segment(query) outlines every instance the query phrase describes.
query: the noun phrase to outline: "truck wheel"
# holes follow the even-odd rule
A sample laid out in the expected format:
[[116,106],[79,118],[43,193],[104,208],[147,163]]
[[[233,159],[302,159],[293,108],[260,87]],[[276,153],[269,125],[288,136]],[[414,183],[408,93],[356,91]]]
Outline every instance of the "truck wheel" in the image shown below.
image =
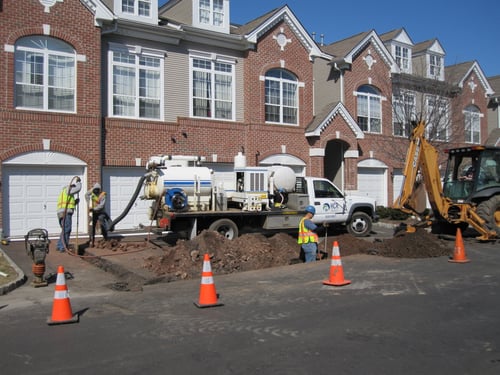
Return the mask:
[[363,212],[359,211],[354,213],[350,221],[347,225],[347,231],[351,234],[357,237],[365,237],[369,235],[371,231],[372,227],[372,223],[371,219],[369,215]]
[[211,224],[209,227],[209,230],[215,231],[224,236],[227,240],[232,240],[238,237],[239,234],[237,225],[232,221],[228,219],[219,219]]
[[500,238],[500,195],[497,195],[479,204],[477,209],[477,213],[486,223],[489,228],[496,231],[497,234]]

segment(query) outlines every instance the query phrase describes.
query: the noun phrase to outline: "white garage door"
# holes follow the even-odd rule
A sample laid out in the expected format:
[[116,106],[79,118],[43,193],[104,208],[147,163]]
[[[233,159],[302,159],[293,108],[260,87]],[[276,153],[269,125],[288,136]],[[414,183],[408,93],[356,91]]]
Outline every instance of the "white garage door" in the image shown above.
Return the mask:
[[386,169],[380,168],[368,168],[358,167],[358,194],[363,196],[364,195],[368,196],[372,198],[376,199],[377,205],[382,206],[387,206],[387,188],[385,175]]
[[[401,169],[395,169],[394,172],[393,188],[394,196],[394,201],[398,198],[401,192],[401,188],[404,181],[404,178],[403,173]],[[426,196],[426,208],[431,208],[427,195]]]
[[[67,186],[75,175],[83,179],[84,167],[80,166],[36,166],[14,165],[3,165],[3,192],[4,202],[3,219],[5,235],[13,237],[26,235],[29,230],[37,228],[45,228],[51,236],[60,234],[60,229],[56,214],[58,196],[63,186]],[[83,224],[84,216],[83,210],[79,209],[79,230],[86,232],[86,228]],[[73,235],[76,230],[76,215],[73,219]],[[80,192],[80,199],[84,202],[83,196],[85,192]]]
[[[103,188],[108,194],[108,205],[107,209],[112,219],[116,219],[125,209],[131,200],[141,177],[147,172],[143,167],[130,167],[128,168],[105,168],[103,171]],[[151,205],[153,201],[142,200],[138,197],[134,202],[129,212],[115,227],[116,230],[125,229],[137,229],[142,225],[147,226],[151,224],[148,218],[148,209]],[[144,195],[141,189],[139,196]]]
[[401,169],[394,169],[393,174],[393,195],[394,199],[392,203],[391,202],[390,207],[399,196],[401,192],[401,188],[403,183],[404,177]]

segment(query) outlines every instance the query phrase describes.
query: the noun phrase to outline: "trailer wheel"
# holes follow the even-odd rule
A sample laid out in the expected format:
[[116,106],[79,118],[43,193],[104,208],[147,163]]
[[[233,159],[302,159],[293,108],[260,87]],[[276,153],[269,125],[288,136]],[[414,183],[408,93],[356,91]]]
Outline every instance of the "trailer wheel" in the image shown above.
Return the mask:
[[349,223],[347,223],[347,231],[351,234],[357,237],[365,237],[369,235],[371,231],[372,227],[372,222],[370,216],[364,212],[359,211],[354,213],[353,213],[352,217]]
[[231,220],[229,219],[219,219],[211,224],[209,227],[209,230],[215,231],[224,236],[227,240],[232,240],[238,237],[239,234],[237,225]]
[[497,195],[479,204],[477,209],[477,213],[482,219],[486,221],[487,226],[491,229],[496,231],[497,234],[500,238],[500,195]]

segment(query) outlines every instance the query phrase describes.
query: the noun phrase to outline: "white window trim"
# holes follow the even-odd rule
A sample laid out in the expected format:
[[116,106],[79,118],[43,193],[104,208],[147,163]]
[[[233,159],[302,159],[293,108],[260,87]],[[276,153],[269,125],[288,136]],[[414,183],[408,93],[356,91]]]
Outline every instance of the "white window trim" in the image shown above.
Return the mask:
[[395,134],[395,129],[396,117],[394,112],[396,111],[396,105],[400,104],[405,105],[405,98],[409,96],[413,97],[413,112],[411,115],[411,120],[415,120],[416,118],[416,95],[412,92],[404,92],[399,96],[401,96],[403,100],[401,101],[396,99],[396,95],[393,95],[393,128],[393,133],[392,131],[393,136],[398,137],[407,137],[411,134],[406,134],[406,127],[404,127],[404,134],[400,135]]
[[[77,101],[78,83],[78,62],[82,60],[82,56],[85,60],[85,55],[77,55],[76,50],[73,49],[73,53],[59,52],[57,51],[40,49],[25,47],[19,47],[19,51],[29,51],[39,53],[44,56],[44,69],[48,63],[47,57],[50,55],[66,56],[70,56],[74,58],[74,69],[75,73],[73,87],[74,85],[74,96],[73,111],[69,111],[57,109],[48,109],[48,95],[43,94],[43,108],[24,107],[16,105],[16,110],[22,110],[37,111],[51,113],[77,113],[77,107],[78,99]],[[44,82],[49,71],[44,70]],[[14,44],[12,52],[15,53],[16,51]],[[45,82],[44,84],[44,93],[47,88]],[[6,50],[8,53],[8,45],[5,45]],[[14,75],[16,67],[14,61]],[[14,79],[14,86],[16,86],[15,77]],[[46,36],[44,37],[53,38],[50,36]],[[16,97],[16,93],[14,92],[14,97]],[[69,45],[67,42],[63,41],[65,43]],[[36,35],[32,36],[36,38]]]
[[[387,100],[388,99],[384,96],[380,95],[376,95],[369,93],[354,91],[353,96],[357,98],[358,95],[364,95],[374,97],[379,97],[380,99],[380,132],[376,132],[369,130],[361,130],[364,132],[375,134],[382,134],[383,132],[383,106],[382,108],[383,101]],[[356,103],[356,113],[357,111],[357,101]]]
[[[165,96],[164,92],[165,82],[164,70],[165,56],[165,52],[163,51],[131,45],[125,45],[117,43],[109,42],[108,56],[108,64],[107,69],[108,79],[107,88],[108,86],[107,99],[108,103],[107,108],[108,117],[117,118],[130,118],[148,121],[164,121],[164,112]],[[120,52],[120,51],[138,55],[150,56],[160,58],[160,65],[159,69],[160,73],[160,119],[152,118],[148,118],[136,116],[131,117],[129,116],[118,116],[113,114],[113,52]]]
[[[305,83],[297,79],[297,81],[293,81],[296,83],[297,87],[297,119],[297,123],[274,122],[272,121],[265,121],[266,124],[276,125],[293,126],[299,126],[300,120],[299,122],[300,116],[300,102],[299,100],[300,96],[299,89],[305,87]],[[264,85],[267,78],[265,75],[259,77],[259,80],[264,82]],[[264,101],[264,108],[266,104],[264,99]],[[280,106],[281,110],[283,107],[281,104]],[[279,81],[281,80],[271,79],[274,80]],[[296,76],[295,73],[294,76]],[[283,82],[283,80],[280,81]],[[282,69],[284,68],[279,68]]]
[[408,51],[408,58],[407,56],[408,67],[406,68],[402,67],[404,66],[399,66],[402,72],[410,74],[412,73],[412,49],[405,45],[401,44],[394,44],[393,48],[393,52],[394,60],[397,61],[397,59],[396,50],[398,46],[401,50],[401,51],[406,50]]
[[[201,23],[199,19],[200,0],[193,0],[192,7],[192,20],[193,26],[204,29],[219,32],[223,32],[228,34],[230,30],[229,11],[230,13],[229,4],[229,0],[223,0],[223,22],[221,26],[216,26],[212,24]],[[213,10],[213,6],[212,0],[210,0],[210,5]],[[211,18],[213,14],[211,10]]]
[[[427,67],[427,74],[428,78],[435,79],[444,80],[444,57],[441,55],[434,53],[430,53],[426,55]],[[433,57],[439,58],[440,63],[439,68],[439,73],[440,74],[436,75],[431,74],[431,60],[431,56],[435,56]],[[437,65],[432,65],[432,66],[436,66]]]
[[[189,56],[189,114],[191,118],[202,119],[208,119],[218,121],[235,121],[236,111],[236,66],[237,60],[235,57],[200,51],[188,50]],[[232,116],[230,119],[211,117],[194,116],[193,99],[193,59],[200,59],[209,60],[212,62],[218,62],[233,65],[231,74],[232,76],[232,94],[231,98],[232,102],[232,107],[231,112]],[[214,98],[210,99],[214,101]]]
[[118,17],[135,21],[152,24],[158,24],[158,0],[151,0],[150,16],[138,16],[138,0],[135,0],[135,10],[134,14],[126,13],[122,12],[122,4],[123,0],[114,0],[114,12]]
[[[438,105],[446,103],[446,112],[443,117],[439,116],[439,120],[444,119],[445,125],[444,129],[445,133],[444,139],[438,138],[432,139],[432,141],[443,142],[448,142],[451,136],[449,123],[450,119],[450,101],[446,99],[442,99],[442,97],[436,96],[431,96],[427,95],[425,101],[426,111],[429,124],[435,126],[432,121],[429,121],[429,113],[434,113],[435,111],[434,105],[432,106],[428,103],[432,100],[439,101]],[[426,130],[426,134],[430,139],[429,132],[429,127]],[[434,108],[430,112],[431,107]]]
[[[479,138],[478,142],[474,142],[473,140],[469,139],[464,139],[465,144],[466,143],[473,144],[480,144],[481,142],[481,123],[480,119],[484,117],[484,114],[478,111],[470,111],[466,109],[465,108],[462,112],[464,116],[464,120],[465,119],[467,114],[473,114],[477,117],[479,121],[478,124],[478,128]],[[464,126],[464,134],[465,136],[467,130]]]

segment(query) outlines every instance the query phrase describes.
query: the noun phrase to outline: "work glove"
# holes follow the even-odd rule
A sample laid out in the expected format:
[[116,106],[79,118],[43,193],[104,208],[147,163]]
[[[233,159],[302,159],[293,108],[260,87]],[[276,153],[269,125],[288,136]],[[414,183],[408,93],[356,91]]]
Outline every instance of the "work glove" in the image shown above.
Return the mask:
[[80,199],[78,198],[75,199],[75,204],[78,205],[80,201]]

